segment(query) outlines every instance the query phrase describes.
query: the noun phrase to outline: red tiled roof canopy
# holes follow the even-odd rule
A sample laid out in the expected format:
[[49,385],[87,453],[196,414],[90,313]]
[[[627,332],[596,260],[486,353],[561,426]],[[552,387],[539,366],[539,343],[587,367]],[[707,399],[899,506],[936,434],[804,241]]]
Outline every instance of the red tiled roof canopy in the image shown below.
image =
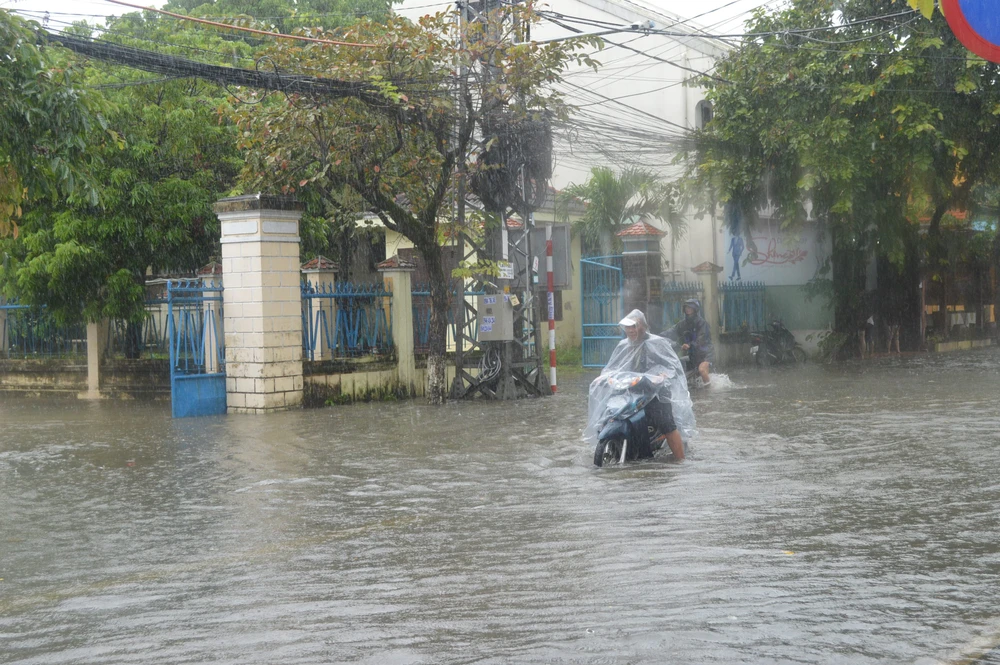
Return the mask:
[[702,273],[721,272],[725,269],[715,264],[710,261],[706,261],[692,268],[691,267],[691,271],[695,273]]
[[306,271],[335,271],[339,270],[339,265],[325,257],[321,255],[306,262],[301,265],[301,270]]
[[196,274],[199,275],[221,275],[223,272],[223,267],[221,263],[214,261],[207,264],[198,270]]
[[404,259],[400,259],[397,254],[379,263],[376,267],[378,270],[407,269],[415,269],[415,264]]
[[649,224],[644,221],[639,221],[617,233],[617,235],[621,237],[626,236],[665,236],[666,233]]
[[513,218],[508,218],[506,221],[506,227],[509,229],[522,229],[524,225],[521,221]]

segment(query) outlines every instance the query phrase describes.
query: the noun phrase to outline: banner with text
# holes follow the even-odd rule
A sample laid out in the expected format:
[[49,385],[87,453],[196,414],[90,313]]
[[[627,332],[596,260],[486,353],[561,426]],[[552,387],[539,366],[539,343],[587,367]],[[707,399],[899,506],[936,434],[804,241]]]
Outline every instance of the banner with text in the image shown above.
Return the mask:
[[742,234],[733,237],[727,228],[725,236],[724,272],[719,278],[725,281],[760,281],[770,286],[787,285],[804,285],[814,278],[831,253],[829,238],[820,236],[816,224],[807,224],[796,230],[782,231],[777,220],[760,219],[752,233],[753,242],[756,247],[756,256]]

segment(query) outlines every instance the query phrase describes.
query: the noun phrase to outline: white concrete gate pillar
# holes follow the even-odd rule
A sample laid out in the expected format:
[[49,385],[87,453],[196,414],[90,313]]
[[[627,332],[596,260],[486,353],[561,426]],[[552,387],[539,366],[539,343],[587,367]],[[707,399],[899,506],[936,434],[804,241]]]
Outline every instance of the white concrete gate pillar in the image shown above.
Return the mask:
[[303,395],[301,301],[299,261],[299,224],[302,207],[291,199],[258,194],[222,199],[213,206],[221,224],[221,237],[224,290],[224,324],[226,365],[227,407],[229,413],[264,413],[300,407]]
[[712,342],[716,349],[720,349],[720,329],[721,325],[720,314],[722,303],[720,297],[718,283],[718,274],[725,269],[710,262],[705,262],[691,269],[698,277],[702,285],[702,317],[709,323]]
[[395,256],[378,264],[378,269],[382,274],[385,288],[392,292],[391,305],[391,322],[393,341],[397,354],[398,379],[401,386],[411,395],[417,394],[414,345],[411,282],[411,276],[415,269],[414,265]]

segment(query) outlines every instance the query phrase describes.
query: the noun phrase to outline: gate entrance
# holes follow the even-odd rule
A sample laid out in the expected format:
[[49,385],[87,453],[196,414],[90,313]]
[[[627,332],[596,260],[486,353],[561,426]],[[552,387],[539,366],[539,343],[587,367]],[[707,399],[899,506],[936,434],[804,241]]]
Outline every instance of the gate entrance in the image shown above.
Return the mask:
[[618,343],[624,336],[618,323],[625,316],[624,307],[622,264],[622,256],[590,257],[581,260],[582,320],[582,363],[584,367],[604,367]]
[[169,353],[170,357],[172,416],[179,417],[225,414],[227,405],[223,321],[223,286],[199,280],[183,281],[173,280],[167,283]]

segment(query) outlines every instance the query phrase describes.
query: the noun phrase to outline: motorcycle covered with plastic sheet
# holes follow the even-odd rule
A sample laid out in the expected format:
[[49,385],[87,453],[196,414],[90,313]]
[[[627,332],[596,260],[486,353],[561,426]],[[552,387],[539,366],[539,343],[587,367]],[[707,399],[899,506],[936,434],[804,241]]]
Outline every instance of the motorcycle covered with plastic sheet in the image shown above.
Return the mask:
[[695,421],[684,369],[670,341],[655,335],[646,335],[644,339],[633,342],[622,340],[599,377],[592,382],[589,390],[588,421],[583,438],[595,446],[594,463],[598,466],[650,457],[663,446],[665,432],[657,432],[645,409],[654,398],[670,405],[674,422],[685,445],[695,433]]

